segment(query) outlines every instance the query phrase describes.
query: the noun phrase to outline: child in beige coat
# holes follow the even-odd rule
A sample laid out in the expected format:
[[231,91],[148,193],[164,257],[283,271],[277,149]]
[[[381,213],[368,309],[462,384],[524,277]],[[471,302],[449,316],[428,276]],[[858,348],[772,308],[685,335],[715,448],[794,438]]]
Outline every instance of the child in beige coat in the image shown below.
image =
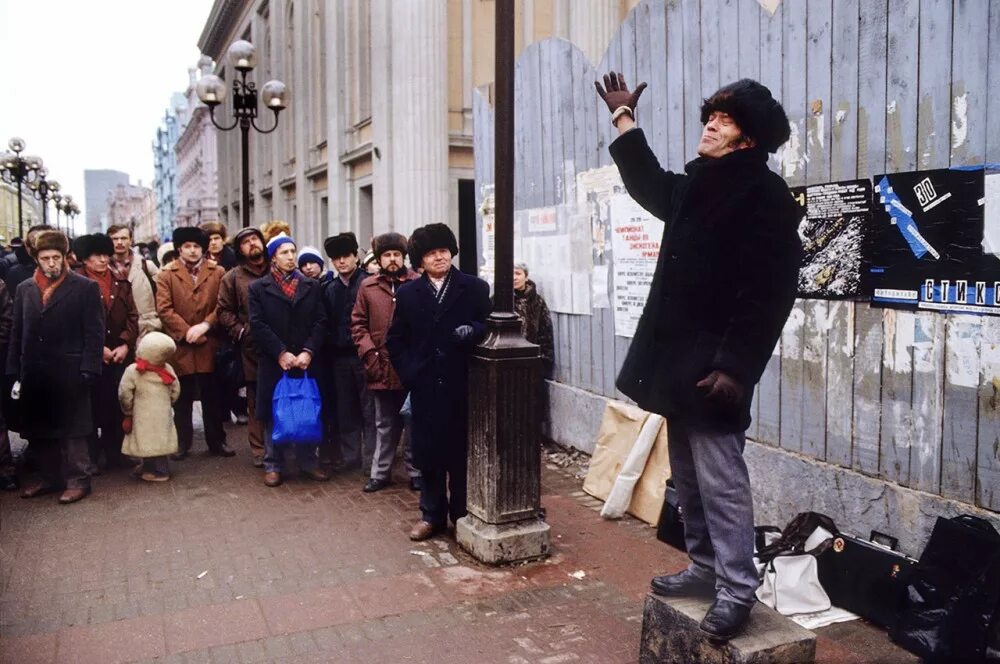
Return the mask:
[[169,455],[178,451],[178,439],[172,416],[172,404],[177,401],[181,390],[179,380],[174,370],[167,362],[176,350],[176,345],[170,337],[160,332],[150,332],[141,339],[136,350],[136,362],[127,367],[119,386],[119,400],[125,417],[123,428],[126,434],[122,446],[122,454],[143,459],[136,471],[143,480],[158,482],[170,480],[168,460]]

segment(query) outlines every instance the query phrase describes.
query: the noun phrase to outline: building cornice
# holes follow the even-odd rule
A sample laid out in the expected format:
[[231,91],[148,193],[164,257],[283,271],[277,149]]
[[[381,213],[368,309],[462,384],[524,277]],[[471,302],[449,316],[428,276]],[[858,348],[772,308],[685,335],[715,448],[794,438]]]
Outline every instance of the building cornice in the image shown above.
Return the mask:
[[249,3],[245,0],[215,0],[203,31],[198,41],[200,51],[214,60],[220,62],[225,51],[228,47],[228,41],[234,27]]

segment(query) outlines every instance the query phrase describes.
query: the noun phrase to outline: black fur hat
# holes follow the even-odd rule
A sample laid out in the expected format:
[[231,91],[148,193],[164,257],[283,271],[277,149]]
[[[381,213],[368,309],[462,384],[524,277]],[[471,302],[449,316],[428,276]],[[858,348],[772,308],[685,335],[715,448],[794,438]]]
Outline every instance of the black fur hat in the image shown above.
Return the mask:
[[73,251],[79,261],[83,262],[89,257],[96,254],[110,256],[114,256],[114,245],[110,237],[101,233],[89,235],[83,235],[77,238],[73,242]]
[[359,247],[357,239],[354,233],[350,231],[326,238],[324,242],[324,248],[329,257],[333,259],[344,256],[357,254]]
[[772,154],[789,139],[790,133],[789,122],[786,114],[780,103],[772,97],[770,90],[765,86],[751,79],[742,79],[722,87],[703,102],[701,109],[701,123],[706,124],[712,112],[718,111],[726,113],[731,116],[745,136],[754,140],[758,146]]
[[208,251],[209,239],[208,234],[200,228],[196,227],[178,227],[174,229],[172,236],[172,242],[176,251],[179,251],[185,242],[194,242],[199,244],[202,248],[204,253]]
[[434,249],[445,248],[449,249],[453,257],[458,254],[459,250],[456,238],[450,227],[442,223],[432,223],[414,230],[408,242],[408,252],[411,263],[415,268],[421,265],[423,256]]
[[385,251],[394,250],[400,251],[405,256],[407,253],[407,239],[404,235],[394,232],[389,232],[377,236],[372,239],[372,250],[377,260]]

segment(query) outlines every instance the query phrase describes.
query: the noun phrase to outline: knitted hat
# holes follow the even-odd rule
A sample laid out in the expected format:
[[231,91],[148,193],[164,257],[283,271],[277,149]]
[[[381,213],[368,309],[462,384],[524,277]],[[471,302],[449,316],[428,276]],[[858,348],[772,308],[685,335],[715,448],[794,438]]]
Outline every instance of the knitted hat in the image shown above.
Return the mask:
[[201,228],[195,227],[178,227],[173,230],[172,237],[172,243],[178,252],[185,242],[194,242],[200,245],[204,251],[208,251],[209,237]]
[[112,256],[114,253],[114,245],[110,237],[101,233],[89,235],[83,235],[75,239],[72,244],[74,252],[78,260],[83,261],[95,254],[99,255]]
[[457,255],[459,250],[456,238],[450,227],[442,223],[432,223],[414,230],[408,242],[408,252],[411,263],[415,268],[420,266],[424,255],[429,252],[436,249],[445,248],[449,250],[453,256]]
[[394,232],[389,232],[377,236],[372,239],[372,250],[377,260],[383,253],[390,250],[396,250],[401,252],[405,256],[407,252],[407,239],[404,235]]
[[369,265],[377,260],[377,256],[372,250],[366,253],[361,262],[362,268],[366,269]]
[[332,259],[344,256],[357,254],[359,246],[355,234],[349,231],[334,236],[328,237],[324,242],[324,248],[328,256]]
[[234,237],[232,242],[238,261],[242,261],[244,257],[240,249],[240,246],[244,239],[250,236],[255,236],[259,238],[262,246],[266,248],[266,241],[263,234],[259,229],[253,227],[249,227],[240,230]]
[[199,228],[205,232],[210,238],[212,234],[217,234],[221,236],[223,240],[227,240],[227,228],[225,224],[217,221],[210,222],[207,222],[200,224]]
[[172,242],[166,242],[158,248],[156,255],[157,261],[161,267],[165,264],[168,254],[177,255]]
[[324,264],[324,260],[321,255],[319,250],[317,248],[310,246],[305,246],[299,251],[297,264],[301,268],[306,262],[312,262],[319,263],[322,267]]
[[54,230],[48,230],[40,232],[34,239],[32,255],[36,257],[40,252],[48,250],[54,250],[59,251],[64,256],[69,253],[70,247],[68,237],[62,231]]
[[274,255],[283,244],[291,244],[294,246],[294,240],[285,233],[280,233],[267,242],[267,249],[268,257],[273,259]]
[[721,88],[703,102],[701,109],[701,123],[706,124],[712,112],[723,112],[732,117],[743,134],[769,153],[773,153],[788,140],[790,133],[789,121],[785,112],[780,103],[773,98],[769,89],[758,82],[750,79],[742,79]]

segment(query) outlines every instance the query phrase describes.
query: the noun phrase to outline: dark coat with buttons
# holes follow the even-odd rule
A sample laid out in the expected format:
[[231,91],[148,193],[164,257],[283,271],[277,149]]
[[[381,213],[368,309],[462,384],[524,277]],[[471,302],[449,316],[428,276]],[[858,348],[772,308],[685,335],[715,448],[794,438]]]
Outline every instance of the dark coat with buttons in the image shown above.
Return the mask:
[[[412,417],[411,444],[414,463],[421,470],[447,468],[450,460],[467,454],[468,412],[468,356],[486,333],[485,321],[491,309],[488,284],[483,280],[463,273],[452,267],[451,281],[441,302],[437,302],[435,290],[427,276],[406,283],[397,290],[396,309],[386,342],[392,365],[411,395]],[[472,325],[473,335],[464,341],[455,340],[453,330],[462,325]]]
[[[117,280],[111,272],[112,282],[110,305],[105,307],[105,337],[104,346],[112,350],[123,344],[128,347],[128,355],[122,364],[123,368],[133,361],[138,335],[138,311],[133,297],[131,283],[126,279]],[[87,279],[86,271],[82,268],[76,272]]]
[[55,290],[46,306],[42,307],[41,292],[33,279],[26,280],[18,286],[14,303],[14,317],[5,373],[21,381],[21,394],[17,404],[17,429],[22,436],[37,441],[84,437],[93,432],[90,387],[83,378],[84,372],[95,377],[101,375],[105,334],[105,311],[97,283],[70,271],[63,283]]
[[[717,159],[699,158],[687,164],[684,174],[663,171],[640,129],[624,133],[609,146],[628,192],[641,206],[666,223],[653,281],[643,313],[617,381],[617,387],[645,410],[721,432],[743,432],[750,424],[750,405],[754,388],[770,358],[795,299],[802,252],[797,230],[798,216],[786,183],[766,166],[767,153],[756,148],[742,149]],[[727,407],[705,397],[706,390],[695,385],[714,370],[720,370],[738,380],[746,390],[741,403]]]
[[391,365],[385,345],[385,339],[392,321],[396,304],[396,294],[402,285],[420,277],[416,272],[404,268],[398,278],[394,280],[383,274],[368,277],[362,282],[352,314],[352,334],[359,359],[363,362],[369,390],[399,390],[403,388],[402,383]]
[[272,418],[272,401],[274,389],[284,373],[277,361],[283,351],[296,355],[308,349],[313,356],[309,372],[310,376],[315,378],[316,358],[322,348],[327,321],[322,296],[322,287],[318,282],[303,275],[299,279],[294,297],[290,299],[284,294],[272,274],[268,273],[250,285],[248,302],[250,332],[253,336],[258,353],[256,417],[263,422],[270,422]]
[[369,275],[359,266],[350,277],[346,285],[338,275],[323,285],[323,293],[326,305],[326,314],[329,325],[326,349],[327,354],[331,356],[354,356],[357,352],[352,336],[351,326],[352,322],[352,314],[361,284]]

